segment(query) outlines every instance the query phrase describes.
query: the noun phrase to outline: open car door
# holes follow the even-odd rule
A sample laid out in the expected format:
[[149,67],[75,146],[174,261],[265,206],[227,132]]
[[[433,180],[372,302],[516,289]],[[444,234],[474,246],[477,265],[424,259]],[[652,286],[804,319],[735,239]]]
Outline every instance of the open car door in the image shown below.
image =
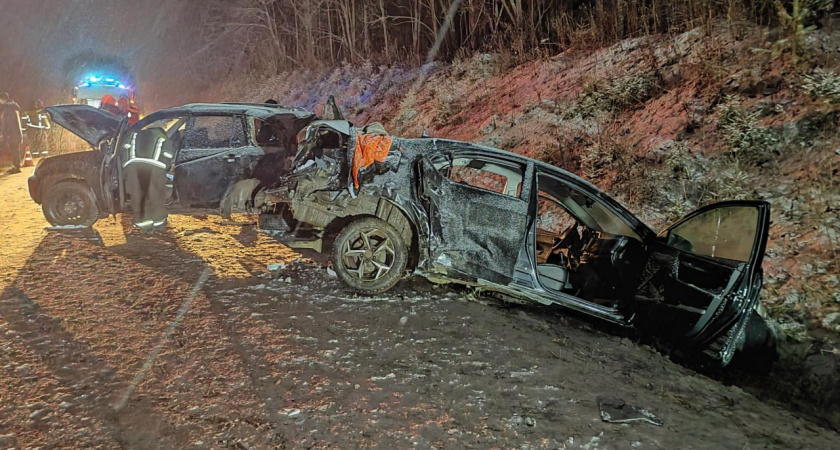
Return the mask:
[[770,223],[770,204],[760,201],[731,201],[709,205],[694,212],[662,232],[652,249],[636,296],[639,319],[648,322],[648,329],[656,334],[665,335],[701,350],[711,349],[726,364],[732,356],[734,342],[743,328],[758,297],[762,282],[761,263],[764,255]]
[[[422,180],[421,192],[430,222],[430,259],[433,270],[444,272],[453,277],[470,281],[481,279],[503,285],[509,284],[512,280],[516,262],[524,243],[528,224],[528,202],[522,199],[529,195],[521,187],[525,167],[516,168],[520,176],[515,185],[504,189],[505,193],[498,193],[449,179],[437,169],[427,155],[421,162]],[[459,158],[455,158],[456,166]]]

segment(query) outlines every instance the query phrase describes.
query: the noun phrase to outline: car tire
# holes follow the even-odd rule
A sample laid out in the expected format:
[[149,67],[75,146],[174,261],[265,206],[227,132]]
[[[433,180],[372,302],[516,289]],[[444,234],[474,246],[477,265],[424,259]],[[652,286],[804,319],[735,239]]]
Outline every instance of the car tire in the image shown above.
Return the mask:
[[390,224],[380,219],[370,217],[355,220],[342,229],[334,241],[332,254],[333,266],[339,278],[356,292],[366,295],[374,295],[382,293],[390,289],[402,278],[406,268],[408,257],[408,248],[399,232]]
[[99,210],[94,193],[84,182],[73,180],[65,180],[52,185],[45,193],[42,203],[42,211],[47,221],[54,226],[71,226],[90,227],[99,219]]

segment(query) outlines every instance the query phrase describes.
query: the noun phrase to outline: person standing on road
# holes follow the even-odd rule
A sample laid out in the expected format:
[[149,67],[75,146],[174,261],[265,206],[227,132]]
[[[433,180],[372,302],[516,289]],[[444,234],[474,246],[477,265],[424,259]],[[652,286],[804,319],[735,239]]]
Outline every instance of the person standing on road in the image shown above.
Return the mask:
[[99,109],[107,111],[115,115],[115,116],[119,116],[120,112],[119,108],[116,103],[116,99],[110,94],[105,94],[101,100]]
[[121,115],[127,117],[129,125],[135,125],[139,120],[139,111],[137,107],[131,103],[129,99],[125,97],[120,97],[117,104]]
[[21,161],[20,149],[22,140],[22,135],[20,119],[20,108],[18,104],[10,99],[9,93],[0,93],[0,132],[3,136],[3,140],[0,146],[1,153],[9,153],[12,157],[13,167],[7,173],[12,174],[21,173],[20,167]]
[[125,146],[127,154],[123,161],[123,167],[126,191],[130,199],[132,210],[132,223],[142,230],[149,232],[157,228],[162,228],[165,224],[167,219],[166,198],[166,174],[171,164],[174,154],[173,145],[162,128],[149,128],[131,134]]
[[48,116],[44,110],[44,104],[42,100],[38,99],[34,103],[32,110],[24,112],[22,120],[33,155],[48,154],[47,146],[48,140],[47,132],[52,128]]

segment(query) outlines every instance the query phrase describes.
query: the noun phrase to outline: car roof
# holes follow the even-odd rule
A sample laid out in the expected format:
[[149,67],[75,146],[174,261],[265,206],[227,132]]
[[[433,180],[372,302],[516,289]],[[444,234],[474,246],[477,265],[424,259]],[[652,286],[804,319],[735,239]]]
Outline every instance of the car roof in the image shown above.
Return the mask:
[[529,161],[534,164],[535,168],[541,169],[547,173],[561,176],[575,183],[578,188],[582,188],[590,194],[596,196],[611,207],[629,215],[639,229],[643,229],[642,233],[649,235],[654,235],[653,230],[622,204],[601,189],[590,182],[571,172],[550,164],[514,153],[495,148],[473,143],[448,139],[432,138],[402,138],[403,141],[416,142],[433,142],[433,152],[445,152],[449,147],[463,151],[476,151],[496,158],[526,165]]
[[525,164],[532,162],[535,166],[550,172],[559,173],[576,181],[598,192],[603,192],[600,188],[577,175],[566,170],[538,160],[526,157],[522,155],[499,149],[469,142],[448,139],[436,138],[403,138],[404,141],[414,142],[429,141],[434,141],[436,145],[437,151],[442,151],[447,150],[447,146],[456,147],[460,150],[473,150],[489,154],[498,158]]
[[[623,206],[595,185],[573,173],[553,165],[514,153],[487,146],[464,141],[441,138],[408,138],[393,136],[405,142],[418,143],[422,147],[433,149],[430,153],[444,151],[449,147],[456,148],[460,150],[473,150],[492,155],[498,158],[523,164],[531,162],[537,167],[549,172],[553,172],[574,181],[607,201],[626,210]],[[313,121],[309,126],[316,126],[320,124],[326,124],[337,130],[349,136],[349,128],[353,126],[349,121],[343,120]],[[347,124],[348,131],[344,131],[343,127],[336,126],[340,124]],[[427,147],[429,143],[433,143],[431,147]]]
[[212,114],[244,114],[261,119],[266,119],[279,114],[293,115],[300,118],[314,117],[315,114],[303,108],[259,103],[193,103],[177,107],[169,108],[157,111],[154,113],[181,113],[185,112],[189,113]]

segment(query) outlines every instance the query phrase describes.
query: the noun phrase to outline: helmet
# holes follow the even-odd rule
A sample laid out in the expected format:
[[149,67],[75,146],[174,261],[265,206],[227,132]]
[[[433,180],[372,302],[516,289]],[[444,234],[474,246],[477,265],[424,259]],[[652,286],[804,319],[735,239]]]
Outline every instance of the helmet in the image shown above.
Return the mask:
[[116,100],[113,96],[109,94],[105,94],[102,98],[101,100],[101,104],[104,105],[116,105]]

